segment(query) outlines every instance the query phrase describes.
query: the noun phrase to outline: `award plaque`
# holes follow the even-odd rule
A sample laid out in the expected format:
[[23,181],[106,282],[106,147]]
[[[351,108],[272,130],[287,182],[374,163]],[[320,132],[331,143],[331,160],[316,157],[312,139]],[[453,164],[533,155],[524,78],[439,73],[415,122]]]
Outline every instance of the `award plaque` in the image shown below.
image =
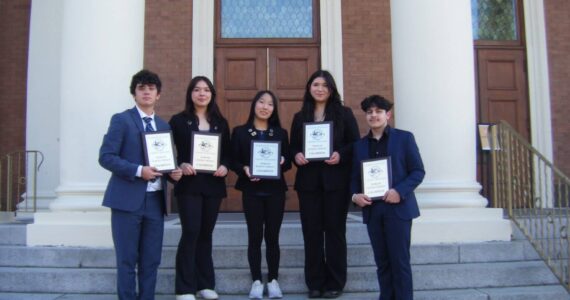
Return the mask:
[[321,161],[329,159],[332,154],[333,126],[333,122],[327,121],[329,122],[303,123],[303,152],[306,159],[310,161]]
[[383,200],[384,195],[390,188],[392,179],[391,176],[391,162],[390,157],[383,157],[385,158],[371,159],[362,161],[361,164],[362,192],[374,201]]
[[171,131],[156,131],[152,132],[142,132],[144,154],[145,152],[145,161],[146,165],[156,168],[160,173],[167,173],[175,169],[176,169],[176,160],[175,160],[172,135]]
[[194,169],[199,173],[214,173],[218,169],[220,160],[220,152],[221,134],[215,133],[192,132],[191,162]]
[[256,178],[273,179],[280,179],[281,173],[280,163],[281,159],[281,141],[255,141],[251,140],[251,157],[250,161],[251,163],[251,176]]

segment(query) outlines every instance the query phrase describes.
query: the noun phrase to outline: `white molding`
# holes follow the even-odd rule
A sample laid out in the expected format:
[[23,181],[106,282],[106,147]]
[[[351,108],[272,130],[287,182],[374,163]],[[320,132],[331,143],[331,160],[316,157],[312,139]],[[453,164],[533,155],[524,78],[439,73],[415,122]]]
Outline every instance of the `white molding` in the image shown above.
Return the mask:
[[[320,2],[321,58],[321,68],[330,71],[334,77],[340,94],[343,96],[343,64],[342,41],[342,27],[341,0],[328,0]],[[192,76],[203,75],[214,81],[214,35],[215,16],[214,1],[208,0],[194,0],[193,5],[192,53]]]
[[545,18],[543,0],[523,0],[526,38],[527,63],[528,67],[529,108],[531,127],[531,135],[532,145],[541,153],[551,161],[553,160],[553,145],[551,115],[551,102],[550,95],[548,59]]
[[328,71],[334,76],[338,91],[344,100],[343,59],[342,26],[342,11],[341,0],[327,0],[325,1],[320,1],[321,53],[321,68]]
[[210,80],[214,81],[214,25],[215,19],[214,0],[194,0],[192,9],[193,13],[192,30],[192,77],[200,75],[208,77]]

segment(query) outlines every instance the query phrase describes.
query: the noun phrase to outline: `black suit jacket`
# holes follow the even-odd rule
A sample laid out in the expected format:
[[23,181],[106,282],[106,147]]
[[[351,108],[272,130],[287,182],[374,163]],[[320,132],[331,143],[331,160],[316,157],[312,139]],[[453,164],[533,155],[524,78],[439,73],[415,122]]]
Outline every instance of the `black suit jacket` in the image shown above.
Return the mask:
[[260,181],[252,182],[243,169],[244,166],[250,166],[251,140],[259,140],[259,136],[250,134],[255,131],[255,128],[246,124],[233,129],[231,141],[232,157],[231,169],[238,175],[238,179],[236,183],[235,188],[243,192],[250,193],[260,192],[267,194],[273,194],[286,191],[287,187],[283,173],[291,168],[291,164],[289,152],[289,148],[288,135],[286,130],[281,128],[269,128],[268,132],[271,132],[264,139],[270,141],[281,141],[281,154],[285,160],[281,167],[281,176],[280,180],[262,179]]
[[[198,173],[197,175],[189,176],[183,176],[175,186],[175,195],[188,194],[203,194],[210,197],[226,197],[226,191],[225,178],[221,177],[216,177],[211,174]],[[172,129],[174,142],[176,146],[177,154],[177,161],[179,165],[184,162],[190,163],[192,139],[192,131],[199,132],[197,117],[188,115],[184,111],[173,116],[169,122]],[[220,164],[226,166],[229,170],[230,160],[230,140],[228,123],[224,120],[211,122],[209,132],[214,133],[221,133],[221,145]]]
[[[337,151],[340,155],[340,163],[336,165],[329,165],[323,162],[310,162],[303,166],[298,166],[295,183],[295,189],[299,191],[314,191],[322,188],[326,191],[344,190],[348,189],[350,178],[350,174],[352,154],[352,144],[360,138],[358,126],[355,118],[351,109],[347,107],[343,107],[342,119],[343,124],[332,123],[334,128],[344,128],[340,134],[334,134],[333,145],[333,151]],[[303,120],[302,112],[297,112],[294,117],[291,129],[291,142],[290,146],[291,158],[293,162],[296,154],[303,151],[303,123],[308,121]],[[330,116],[326,116],[324,121],[333,121]]]

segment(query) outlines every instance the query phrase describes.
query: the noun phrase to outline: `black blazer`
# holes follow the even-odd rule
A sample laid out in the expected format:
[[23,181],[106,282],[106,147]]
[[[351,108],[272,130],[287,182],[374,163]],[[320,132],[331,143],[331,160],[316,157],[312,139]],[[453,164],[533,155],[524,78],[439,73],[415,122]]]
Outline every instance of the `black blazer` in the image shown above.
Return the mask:
[[[216,177],[211,174],[198,173],[192,176],[183,176],[175,185],[175,195],[190,194],[203,194],[210,197],[218,197],[222,198],[227,196],[225,182],[225,178],[221,177]],[[173,116],[169,122],[172,129],[174,142],[176,146],[177,154],[177,162],[179,166],[182,162],[190,163],[191,148],[192,142],[192,131],[199,132],[197,117],[188,115],[184,111]],[[230,147],[229,128],[226,120],[211,121],[209,133],[221,133],[221,145],[220,164],[226,166],[229,170],[230,160]]]
[[[350,174],[352,154],[352,144],[360,138],[359,129],[355,118],[351,109],[347,107],[343,107],[342,118],[343,122],[342,126],[343,130],[340,134],[334,134],[333,145],[333,151],[337,151],[340,156],[340,163],[336,165],[329,165],[323,162],[310,162],[303,166],[298,166],[294,188],[299,191],[313,191],[321,189],[327,191],[344,190],[348,189],[350,178]],[[297,112],[294,117],[291,128],[291,142],[290,146],[291,158],[293,162],[296,154],[303,151],[303,123],[308,121],[303,120],[302,112]],[[340,124],[333,123],[334,131],[341,127]],[[333,121],[330,116],[326,116],[324,121]]]
[[262,179],[259,181],[253,182],[248,178],[243,169],[244,166],[249,166],[250,162],[251,140],[260,140],[258,135],[253,136],[251,132],[255,132],[255,128],[246,124],[233,129],[231,141],[232,156],[231,169],[238,175],[238,179],[236,183],[235,188],[243,192],[250,193],[259,192],[269,194],[281,193],[287,191],[287,185],[284,178],[283,173],[291,168],[291,163],[289,151],[289,147],[288,134],[286,130],[281,128],[269,128],[267,136],[265,140],[274,141],[281,141],[281,154],[284,158],[284,162],[281,166],[281,176],[280,180]]

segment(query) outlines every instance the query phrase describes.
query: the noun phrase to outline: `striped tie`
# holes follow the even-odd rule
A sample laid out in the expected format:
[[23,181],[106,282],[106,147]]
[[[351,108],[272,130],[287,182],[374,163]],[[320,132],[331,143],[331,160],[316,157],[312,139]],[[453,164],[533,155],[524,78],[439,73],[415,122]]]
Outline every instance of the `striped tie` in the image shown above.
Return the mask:
[[145,126],[145,131],[147,132],[151,132],[155,131],[151,123],[152,122],[152,118],[148,117],[143,117],[143,119],[146,125]]

